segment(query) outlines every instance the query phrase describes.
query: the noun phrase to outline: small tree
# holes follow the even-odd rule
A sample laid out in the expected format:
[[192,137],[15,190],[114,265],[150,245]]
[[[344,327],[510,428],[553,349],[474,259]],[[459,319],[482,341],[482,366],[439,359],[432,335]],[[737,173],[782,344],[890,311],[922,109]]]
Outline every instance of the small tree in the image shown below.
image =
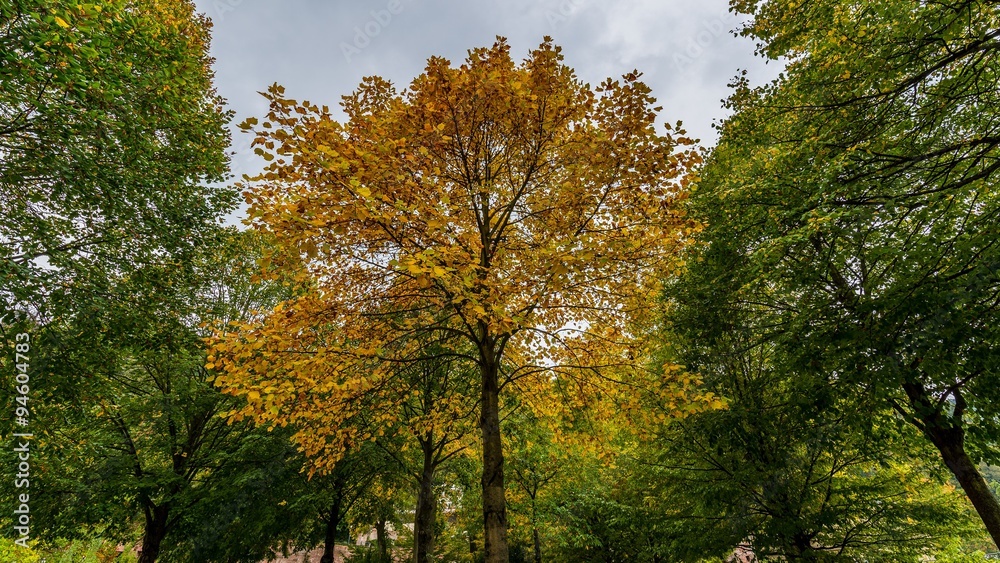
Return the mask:
[[[270,553],[270,542],[280,540],[287,529],[263,525],[235,538],[225,536],[240,529],[238,510],[249,523],[262,524],[288,519],[280,507],[258,496],[253,503],[246,498],[251,490],[279,481],[277,490],[298,477],[295,466],[290,473],[281,466],[295,456],[288,450],[286,437],[255,429],[248,423],[229,426],[221,415],[235,407],[238,400],[214,390],[205,367],[204,330],[198,323],[249,315],[252,308],[273,306],[286,291],[276,284],[249,283],[261,245],[255,233],[218,232],[218,244],[205,247],[187,263],[140,267],[129,278],[108,280],[106,293],[96,298],[85,286],[83,296],[70,295],[70,308],[53,307],[54,320],[39,332],[35,366],[45,376],[33,387],[38,397],[32,412],[45,446],[39,450],[33,509],[38,513],[36,531],[46,539],[85,537],[94,532],[128,543],[137,528],[142,533],[141,563],[152,563],[162,556],[174,561],[202,560],[212,554],[234,561],[256,561]],[[213,515],[211,528],[196,520]]]

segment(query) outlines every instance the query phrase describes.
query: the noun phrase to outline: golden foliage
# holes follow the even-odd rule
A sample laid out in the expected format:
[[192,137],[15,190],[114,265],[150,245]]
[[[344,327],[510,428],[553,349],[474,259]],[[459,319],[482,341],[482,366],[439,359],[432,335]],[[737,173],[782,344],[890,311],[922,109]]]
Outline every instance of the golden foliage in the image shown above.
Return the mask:
[[[532,393],[557,381],[574,381],[604,384],[648,378],[642,330],[663,276],[669,273],[678,246],[695,227],[676,210],[698,155],[681,131],[656,133],[654,100],[636,72],[593,89],[579,81],[548,38],[520,64],[514,63],[502,38],[491,48],[474,49],[459,68],[440,58],[430,58],[425,71],[401,94],[383,78],[369,77],[341,103],[348,120],[336,122],[328,108],[286,99],[280,85],[269,88],[270,113],[255,131],[257,150],[271,165],[244,187],[253,226],[272,235],[289,256],[269,258],[274,264],[297,265],[306,293],[274,309],[262,322],[231,326],[216,335],[211,367],[221,370],[216,382],[228,392],[246,396],[247,407],[231,416],[302,427],[297,438],[308,454],[329,465],[354,441],[367,439],[398,418],[398,404],[405,394],[400,366],[427,360],[429,342],[442,354],[472,366],[499,365],[501,381]],[[461,413],[474,398],[454,396],[428,424],[432,426]]]

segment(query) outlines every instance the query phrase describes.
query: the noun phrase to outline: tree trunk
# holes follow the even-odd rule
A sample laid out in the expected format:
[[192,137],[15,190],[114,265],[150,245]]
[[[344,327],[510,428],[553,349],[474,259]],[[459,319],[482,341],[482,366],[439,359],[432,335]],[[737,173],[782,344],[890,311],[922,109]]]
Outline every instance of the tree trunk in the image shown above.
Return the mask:
[[162,505],[146,509],[145,514],[146,518],[144,532],[142,542],[142,549],[137,563],[155,563],[160,553],[162,542],[166,535],[167,527],[167,520],[170,510],[170,505]]
[[977,466],[966,452],[964,445],[964,429],[957,427],[944,428],[927,426],[925,432],[939,451],[944,462],[956,478],[979,515],[996,545],[1000,547],[1000,504],[980,472]]
[[341,487],[339,479],[335,479],[335,486],[334,499],[328,517],[325,539],[324,551],[319,563],[334,563],[335,559],[335,553],[336,535],[340,520],[341,506]]
[[376,523],[375,527],[376,533],[376,537],[379,553],[379,559],[381,563],[389,563],[388,549],[386,533],[386,518],[380,518]]
[[503,467],[503,459],[499,413],[499,368],[497,359],[492,356],[492,350],[487,350],[487,354],[483,354],[481,368],[483,380],[482,385],[481,423],[483,455],[482,495],[484,522],[485,563],[508,563],[509,559],[508,551],[506,510]]
[[534,555],[534,563],[541,563],[542,559],[541,556],[541,549],[540,538],[537,526],[533,528]]
[[430,439],[422,442],[424,458],[414,522],[414,563],[430,563],[433,552],[434,536],[434,524],[436,509],[436,500],[433,489],[435,468],[434,461],[433,443]]
[[937,449],[946,465],[956,478],[977,512],[996,546],[1000,547],[1000,504],[974,462],[967,454],[964,442],[965,437],[963,416],[968,405],[960,389],[952,391],[954,402],[951,414],[943,412],[939,401],[930,396],[925,387],[917,378],[904,383],[903,388],[909,400],[915,418],[920,420],[916,424]]

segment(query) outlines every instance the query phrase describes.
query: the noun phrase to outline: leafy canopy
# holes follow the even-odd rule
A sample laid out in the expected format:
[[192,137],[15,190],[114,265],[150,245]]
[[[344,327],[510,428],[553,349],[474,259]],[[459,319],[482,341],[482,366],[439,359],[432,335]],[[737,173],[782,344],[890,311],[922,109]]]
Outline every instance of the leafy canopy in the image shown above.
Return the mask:
[[58,283],[92,271],[98,279],[182,250],[190,250],[216,222],[220,213],[235,206],[235,191],[211,183],[225,179],[229,138],[225,125],[229,117],[214,89],[209,50],[211,24],[186,0],[115,0],[97,3],[80,3],[61,0],[16,0],[0,3],[0,217],[0,317],[19,300],[37,301]]
[[297,437],[308,453],[332,463],[350,442],[368,437],[370,432],[336,423],[357,415],[355,398],[388,385],[398,363],[425,360],[427,341],[457,338],[469,344],[443,352],[478,364],[499,366],[501,385],[547,385],[552,378],[639,379],[646,357],[642,345],[644,314],[690,225],[675,209],[688,181],[685,173],[698,159],[688,138],[654,131],[658,108],[636,72],[592,89],[563,64],[560,49],[547,40],[517,65],[503,39],[490,48],[474,49],[459,68],[436,56],[402,94],[378,76],[367,78],[342,104],[348,120],[336,122],[327,108],[286,99],[280,85],[268,90],[271,109],[253,144],[271,164],[245,191],[252,224],[271,234],[286,251],[273,262],[298,268],[306,293],[279,306],[259,322],[236,325],[216,343],[216,358],[225,370],[216,383],[248,398],[248,406],[236,415],[310,427]]

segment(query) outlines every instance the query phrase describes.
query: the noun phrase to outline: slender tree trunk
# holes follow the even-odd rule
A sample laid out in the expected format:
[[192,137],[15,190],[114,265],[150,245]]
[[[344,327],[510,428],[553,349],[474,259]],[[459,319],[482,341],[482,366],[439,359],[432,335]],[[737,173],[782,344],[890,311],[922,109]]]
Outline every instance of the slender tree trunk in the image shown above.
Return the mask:
[[976,465],[966,452],[964,445],[964,432],[962,428],[950,428],[928,427],[926,433],[941,455],[944,462],[956,478],[979,515],[996,545],[1000,547],[1000,504]]
[[434,463],[433,440],[422,440],[422,445],[424,457],[414,522],[414,563],[430,563],[433,554],[434,544],[434,524],[436,509],[436,499],[433,491],[435,467]]
[[375,527],[376,533],[376,537],[379,553],[379,560],[383,563],[388,563],[389,561],[387,540],[386,533],[386,518],[380,518],[376,523]]
[[493,357],[492,350],[487,348],[487,353],[483,355],[481,368],[483,379],[482,385],[481,422],[483,453],[482,494],[484,525],[485,563],[509,563],[503,465],[503,459],[499,413],[499,371],[498,358]]
[[967,404],[960,390],[953,391],[954,407],[950,415],[943,413],[940,408],[918,380],[912,380],[903,385],[914,413],[920,420],[923,432],[940,453],[946,465],[956,478],[980,517],[995,544],[1000,548],[1000,503],[986,482],[975,463],[969,456],[965,448],[965,432],[963,417]]
[[162,542],[166,535],[167,520],[170,510],[170,505],[162,505],[149,508],[145,511],[146,520],[142,543],[142,550],[137,563],[155,563],[160,553]]
[[335,479],[335,489],[333,502],[329,512],[325,537],[324,551],[319,563],[334,563],[335,557],[336,534],[340,523],[341,505],[341,485],[339,479]]
[[537,481],[532,488],[527,491],[531,500],[531,520],[533,541],[534,563],[541,563],[541,547],[537,521],[537,498],[538,486]]

